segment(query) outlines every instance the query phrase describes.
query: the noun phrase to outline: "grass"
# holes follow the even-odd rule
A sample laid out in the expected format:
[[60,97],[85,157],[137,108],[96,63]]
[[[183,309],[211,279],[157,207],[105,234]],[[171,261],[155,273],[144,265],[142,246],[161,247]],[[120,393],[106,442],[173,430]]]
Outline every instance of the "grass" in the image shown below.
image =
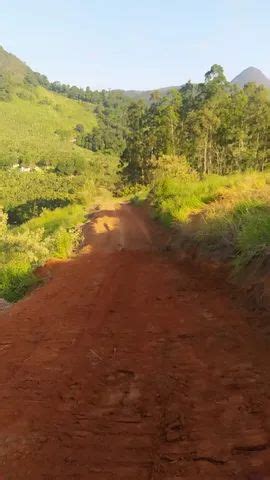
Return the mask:
[[0,46],[0,68],[1,72],[5,72],[13,76],[13,81],[19,82],[22,82],[29,69],[26,65],[15,56],[11,54],[4,50],[2,46]]
[[[194,224],[190,234],[196,243],[209,252],[213,251],[220,252],[221,256],[225,253],[231,258],[236,271],[243,270],[253,260],[267,254],[270,246],[270,173],[248,172],[224,177],[218,176],[209,176],[201,180],[189,180],[181,181],[174,179],[166,179],[155,184],[151,193],[151,199],[159,218],[168,225],[176,222],[184,228],[189,224]],[[194,223],[194,215],[198,216]]]
[[30,220],[21,226],[19,230],[24,231],[28,229],[32,231],[35,231],[43,227],[45,233],[49,235],[54,233],[61,227],[67,230],[83,222],[85,210],[83,206],[75,204],[62,208],[58,208],[52,211],[50,210],[44,210],[42,214],[38,217]]
[[190,180],[187,178],[183,181],[168,178],[157,182],[152,191],[152,198],[157,210],[159,216],[168,224],[170,224],[175,221],[179,221],[185,223],[189,221],[191,215],[199,212],[208,204],[216,200],[221,193],[222,189],[231,187],[236,181],[234,177],[223,177],[215,175],[211,175],[201,181],[197,180]]
[[23,297],[29,288],[37,284],[38,280],[33,273],[30,262],[21,260],[20,262],[17,258],[5,265],[0,271],[0,295],[8,301],[13,302]]
[[10,302],[14,302],[23,297],[30,287],[39,282],[34,272],[37,267],[44,264],[47,260],[52,258],[65,259],[70,257],[82,238],[80,227],[83,223],[90,204],[97,198],[101,201],[111,194],[106,189],[100,188],[89,180],[84,183],[79,182],[76,189],[71,191],[75,194],[75,201],[61,208],[45,209],[38,215],[17,226],[7,225],[8,215],[1,213],[0,218],[0,296]]
[[55,211],[46,210],[38,217],[28,221],[21,226],[7,230],[0,240],[0,296],[9,301],[16,301],[24,295],[28,288],[38,281],[33,272],[37,266],[44,264],[50,258],[59,258],[64,259],[70,256],[80,237],[80,233],[77,227],[84,221],[85,213],[85,208],[81,205],[70,205],[66,207],[53,210]]
[[[22,297],[32,285],[39,281],[34,274],[35,269],[46,262],[50,258],[57,258],[64,259],[69,257],[80,240],[80,233],[78,226],[83,223],[89,204],[94,198],[98,191],[98,187],[93,182],[92,178],[58,176],[52,173],[42,173],[34,172],[25,174],[21,173],[0,172],[2,181],[2,197],[6,202],[5,207],[6,213],[0,212],[0,297],[12,302],[16,301]],[[49,208],[40,207],[39,201],[48,200]],[[56,208],[59,200],[69,200],[65,206]],[[18,221],[12,223],[10,213],[14,216],[15,209]]]
[[270,245],[270,205],[263,204],[259,206],[255,201],[252,206],[252,202],[243,209],[239,210],[239,205],[234,213],[234,214],[238,227],[236,234],[236,249],[237,255],[234,262],[237,269],[240,269],[244,266],[248,265],[253,258],[261,256],[265,254]]

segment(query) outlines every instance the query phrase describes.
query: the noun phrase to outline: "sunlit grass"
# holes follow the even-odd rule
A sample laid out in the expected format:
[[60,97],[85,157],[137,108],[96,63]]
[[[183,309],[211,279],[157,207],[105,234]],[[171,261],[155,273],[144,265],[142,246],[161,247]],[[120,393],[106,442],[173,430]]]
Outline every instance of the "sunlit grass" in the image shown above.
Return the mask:
[[155,185],[152,192],[152,199],[159,217],[167,224],[178,222],[184,225],[191,221],[194,214],[199,215],[199,220],[196,224],[193,235],[194,241],[201,245],[205,250],[221,252],[225,248],[230,254],[236,269],[243,269],[255,258],[263,255],[268,251],[270,244],[270,173],[248,172],[224,177],[218,176],[209,176],[202,180],[186,180],[182,182],[175,179],[167,179],[160,182]]
[[84,221],[85,211],[83,205],[71,205],[64,208],[55,209],[54,211],[46,210],[38,217],[31,220],[19,227],[14,228],[7,231],[0,241],[0,296],[7,300],[12,301],[19,299],[27,290],[32,285],[37,281],[33,273],[33,270],[50,258],[59,258],[63,259],[68,258],[79,241],[80,233],[77,227]]

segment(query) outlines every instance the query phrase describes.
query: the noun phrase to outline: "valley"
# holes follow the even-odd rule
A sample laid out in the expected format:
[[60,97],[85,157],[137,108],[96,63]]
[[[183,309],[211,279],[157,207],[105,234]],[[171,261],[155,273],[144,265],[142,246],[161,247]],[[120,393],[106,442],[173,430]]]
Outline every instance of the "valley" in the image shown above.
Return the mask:
[[259,70],[251,66],[230,82],[220,64],[212,64],[201,83],[189,81],[179,87],[143,91],[114,89],[98,90],[49,80],[0,47],[0,397],[0,480],[179,480],[268,480],[270,468],[269,380],[270,236],[270,111],[269,79]]

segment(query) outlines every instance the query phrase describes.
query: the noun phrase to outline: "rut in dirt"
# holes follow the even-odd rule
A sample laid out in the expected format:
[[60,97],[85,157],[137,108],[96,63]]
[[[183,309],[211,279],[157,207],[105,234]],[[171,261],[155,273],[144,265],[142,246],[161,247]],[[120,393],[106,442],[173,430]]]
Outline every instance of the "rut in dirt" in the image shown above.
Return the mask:
[[269,344],[266,325],[237,301],[223,279],[217,273],[210,276],[193,265],[177,261],[175,254],[166,253],[167,234],[141,209],[128,205],[109,205],[93,215],[85,229],[85,245],[80,255],[69,261],[48,264],[42,274],[48,278],[45,284],[7,312],[1,313],[0,368],[1,399],[0,420],[0,476],[8,480],[70,479],[93,480],[266,479],[270,468],[270,401]]

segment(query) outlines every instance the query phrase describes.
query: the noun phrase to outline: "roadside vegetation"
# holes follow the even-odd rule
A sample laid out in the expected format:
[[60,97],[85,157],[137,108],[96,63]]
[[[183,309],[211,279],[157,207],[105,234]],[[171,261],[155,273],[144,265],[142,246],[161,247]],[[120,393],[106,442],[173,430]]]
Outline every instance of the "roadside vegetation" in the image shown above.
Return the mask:
[[181,227],[182,234],[186,236],[187,241],[199,246],[206,252],[216,254],[219,258],[232,260],[235,270],[239,271],[248,266],[252,260],[264,257],[269,254],[270,238],[270,172],[244,172],[246,173],[227,176],[212,175],[200,180],[186,178],[185,180],[169,179],[158,180],[153,186],[149,197],[159,218],[168,225],[177,225]]
[[[42,265],[50,258],[68,258],[80,240],[80,227],[90,206],[94,201],[96,196],[113,188],[117,173],[110,161],[107,169],[104,157],[97,168],[91,163],[83,175],[69,175],[44,171],[23,172],[19,171],[12,172],[8,170],[0,171],[0,204],[2,208],[0,212],[0,296],[9,301],[14,301],[22,297],[31,285],[38,281],[33,272],[38,266]],[[102,170],[99,165],[103,165]]]
[[[9,301],[14,301],[22,297],[29,288],[38,281],[34,273],[35,269],[46,262],[50,258],[64,259],[70,256],[80,239],[80,231],[78,227],[83,223],[86,212],[102,184],[102,180],[93,175],[68,177],[50,173],[31,172],[27,173],[17,172],[15,176],[7,172],[1,172],[1,178],[5,180],[5,191],[0,192],[4,207],[0,216],[0,296]],[[12,188],[15,182],[16,188]]]
[[38,217],[25,223],[22,226],[10,229],[5,223],[6,218],[2,218],[0,245],[0,296],[9,301],[14,301],[23,296],[30,286],[34,285],[38,280],[33,272],[38,266],[42,265],[50,258],[59,258],[63,259],[70,256],[79,238],[78,225],[83,222],[85,211],[83,206],[74,205],[52,211],[46,210]]

